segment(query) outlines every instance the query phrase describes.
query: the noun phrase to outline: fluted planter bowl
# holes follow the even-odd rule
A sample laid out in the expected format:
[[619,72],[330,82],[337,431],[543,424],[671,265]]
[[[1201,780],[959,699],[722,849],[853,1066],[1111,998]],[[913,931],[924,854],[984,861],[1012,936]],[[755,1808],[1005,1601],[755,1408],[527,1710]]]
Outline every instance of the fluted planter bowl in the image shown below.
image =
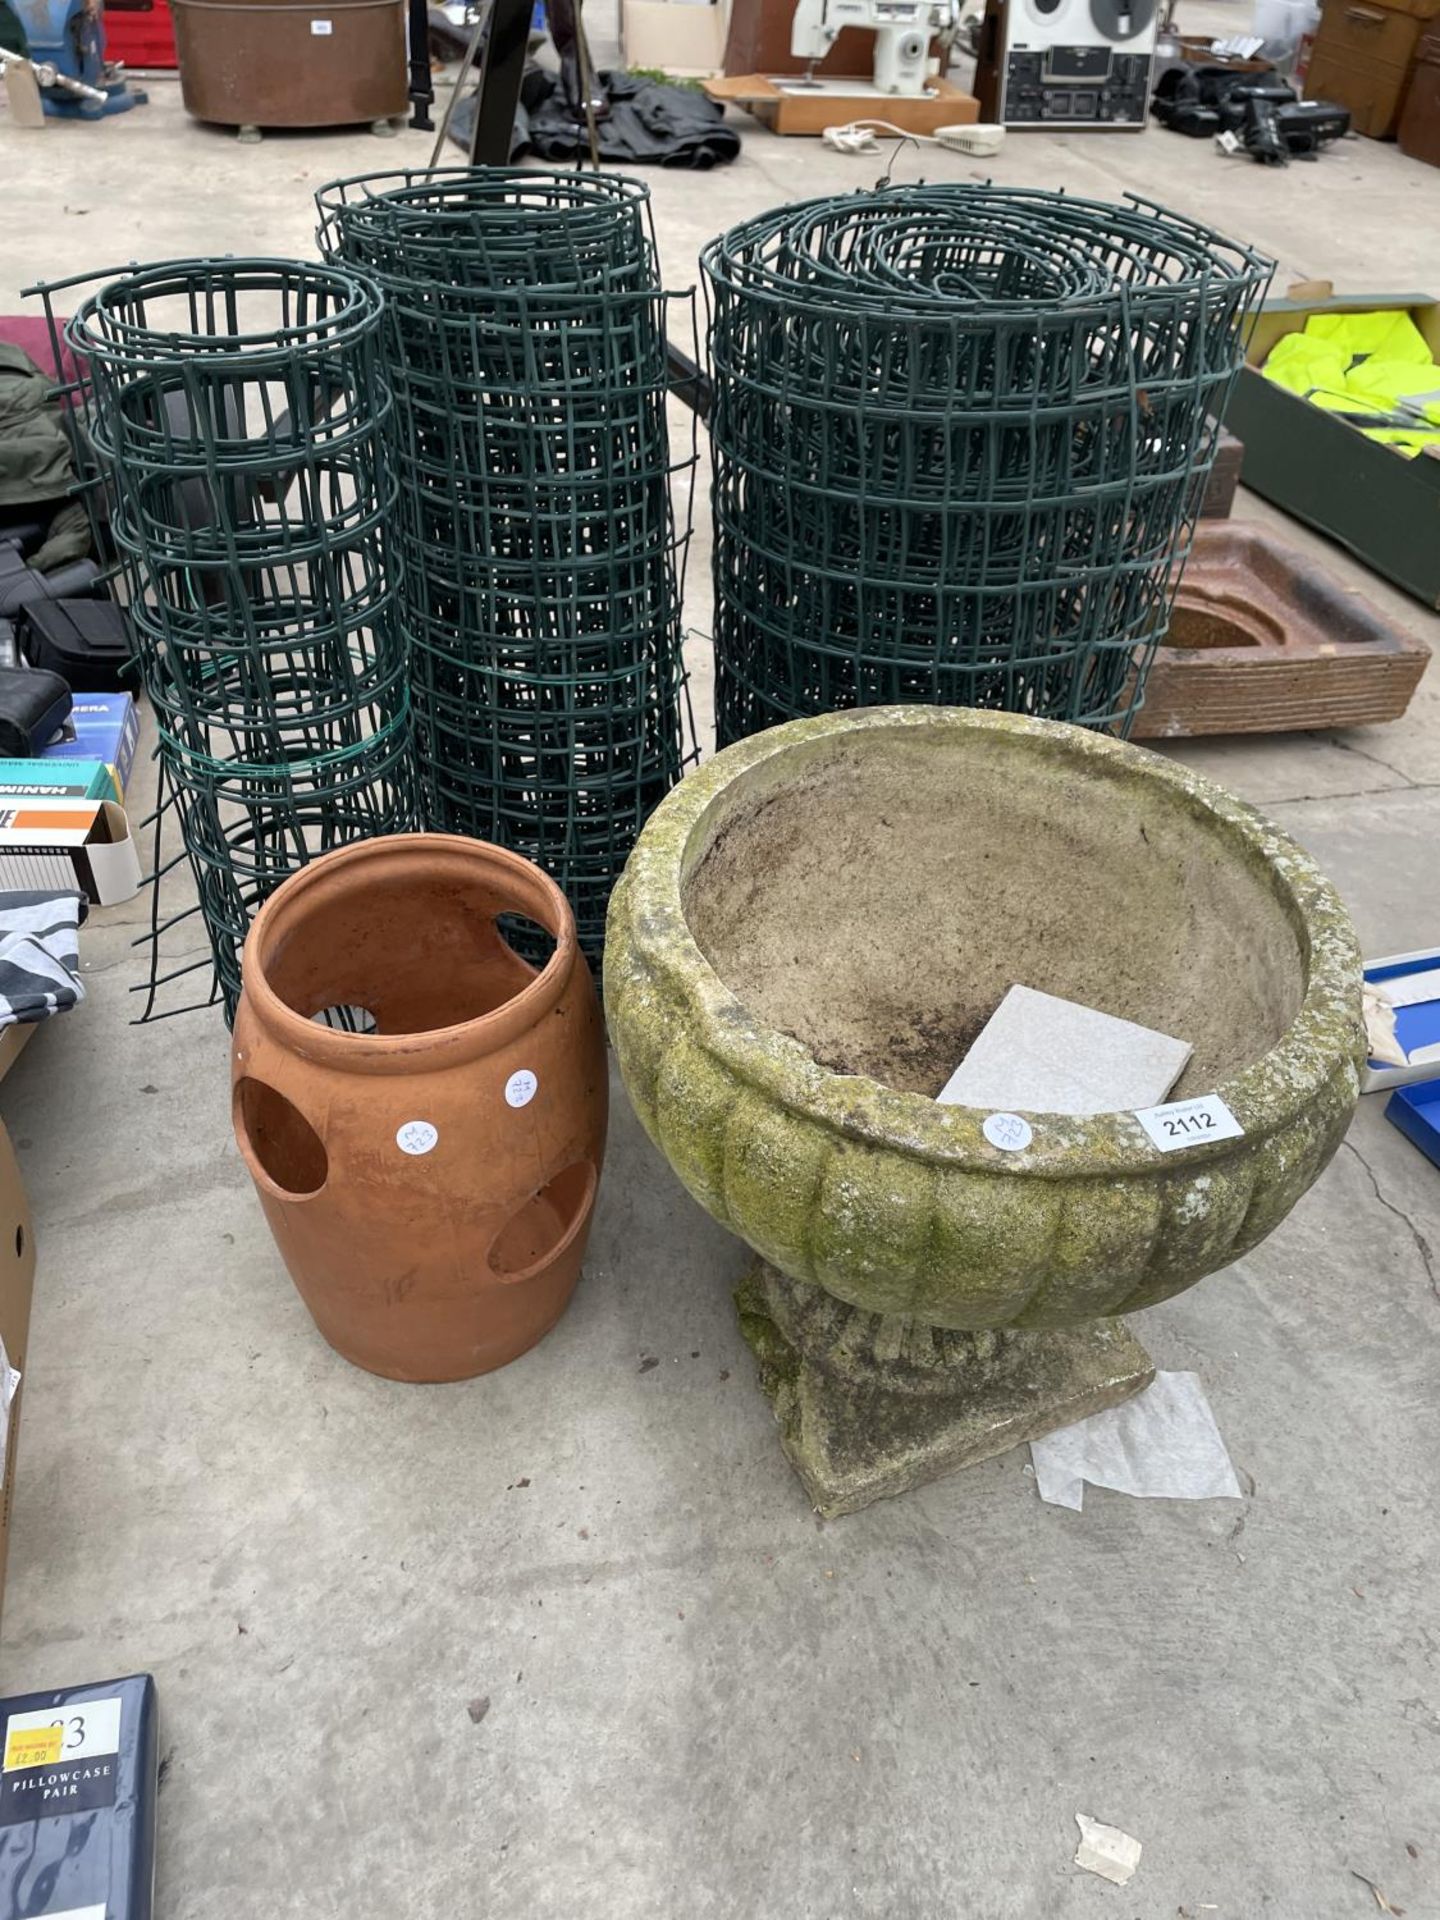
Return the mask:
[[[1184,767],[1117,741],[1058,724],[964,709],[880,708],[803,719],[754,736],[717,755],[673,790],[644,829],[610,907],[604,974],[608,1022],[628,1091],[645,1127],[697,1201],[792,1281],[815,1283],[851,1306],[949,1329],[1059,1328],[1152,1305],[1243,1255],[1281,1222],[1336,1150],[1355,1105],[1362,1054],[1359,950],[1345,907],[1306,854],[1253,810]],[[1171,1100],[1217,1092],[1243,1129],[1241,1136],[1160,1151],[1133,1114],[1026,1115],[1032,1139],[1018,1152],[989,1143],[982,1109],[936,1105],[934,1098],[1008,988],[1017,981],[1190,1040],[1195,1052]]]

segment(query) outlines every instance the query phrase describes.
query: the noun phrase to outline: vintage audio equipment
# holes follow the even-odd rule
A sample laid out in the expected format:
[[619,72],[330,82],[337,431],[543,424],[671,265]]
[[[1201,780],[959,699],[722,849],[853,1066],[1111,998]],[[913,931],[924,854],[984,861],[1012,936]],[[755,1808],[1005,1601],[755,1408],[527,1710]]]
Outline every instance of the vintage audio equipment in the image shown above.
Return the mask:
[[975,86],[982,118],[1013,127],[1058,125],[1137,130],[1145,126],[1157,32],[1157,0],[988,0],[981,35]]

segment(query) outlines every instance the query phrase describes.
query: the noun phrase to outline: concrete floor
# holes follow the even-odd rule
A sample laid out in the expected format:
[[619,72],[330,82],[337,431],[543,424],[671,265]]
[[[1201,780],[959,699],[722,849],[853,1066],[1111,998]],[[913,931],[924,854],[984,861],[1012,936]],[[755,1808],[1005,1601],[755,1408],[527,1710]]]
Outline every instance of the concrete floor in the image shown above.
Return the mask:
[[[1142,1502],[1092,1491],[1081,1516],[1040,1504],[1021,1452],[836,1524],[817,1524],[782,1459],[728,1300],[743,1251],[694,1207],[643,1138],[617,1085],[612,1144],[587,1274],[570,1313],[540,1350],[469,1386],[407,1390],[351,1370],[320,1343],[277,1259],[229,1133],[225,1033],[216,1014],[130,1027],[141,906],[96,916],[84,936],[89,1002],[36,1039],[0,1091],[31,1195],[41,1250],[5,1613],[6,1691],[153,1670],[164,1710],[158,1913],[168,1920],[444,1916],[830,1920],[831,1915],[1326,1920],[1377,1911],[1362,1874],[1415,1919],[1440,1914],[1440,1518],[1440,1182],[1369,1100],[1330,1170],[1280,1231],[1241,1264],[1139,1321],[1160,1365],[1199,1370],[1250,1495],[1243,1504]],[[99,127],[0,132],[10,212],[0,308],[31,278],[176,253],[310,250],[310,191],[331,176],[426,159],[429,137],[286,136],[249,149],[185,119],[173,82],[153,82],[149,108]],[[1438,177],[1368,141],[1276,174],[1153,130],[1145,135],[1011,138],[994,177],[1114,195],[1136,186],[1353,289],[1436,288],[1440,258]],[[1353,734],[1194,746],[1182,754],[1264,807],[1314,851],[1348,898],[1372,954],[1439,940],[1440,704],[1433,672],[1403,723]],[[722,173],[651,175],[667,270],[682,285],[709,234],[768,202],[874,179],[876,165],[773,139],[746,122],[743,158]],[[1072,1868],[1078,1809],[1143,1840],[1140,1873],[1123,1893]],[[1286,531],[1432,642],[1440,623],[1298,527]],[[707,628],[707,555],[697,539],[689,619]],[[933,178],[980,173],[956,157],[925,155]]]

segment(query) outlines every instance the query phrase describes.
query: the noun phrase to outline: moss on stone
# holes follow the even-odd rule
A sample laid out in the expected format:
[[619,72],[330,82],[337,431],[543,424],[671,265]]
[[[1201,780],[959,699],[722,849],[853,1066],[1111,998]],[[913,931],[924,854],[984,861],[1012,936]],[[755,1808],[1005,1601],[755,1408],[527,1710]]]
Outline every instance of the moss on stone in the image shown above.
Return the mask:
[[[605,963],[606,1006],[622,1072],[641,1120],[698,1201],[795,1280],[818,1282],[855,1306],[953,1328],[1067,1326],[1163,1300],[1246,1251],[1281,1221],[1339,1145],[1355,1104],[1362,1053],[1359,952],[1345,907],[1305,853],[1251,809],[1184,767],[1102,736],[1012,715],[934,708],[871,709],[802,720],[743,741],[705,764],[670,794],[645,828],[611,904]],[[757,779],[772,794],[836,743],[870,732],[959,749],[976,733],[1004,735],[1014,751],[1039,754],[1058,768],[1100,766],[1106,780],[1129,783],[1139,808],[1156,785],[1213,840],[1216,858],[1241,861],[1276,891],[1304,959],[1299,1008],[1275,1044],[1216,1088],[1246,1130],[1240,1139],[1160,1153],[1131,1115],[1032,1116],[1033,1144],[1008,1154],[984,1139],[983,1114],[824,1067],[793,1037],[765,1024],[716,974],[687,925],[683,888],[726,821],[729,801]]]

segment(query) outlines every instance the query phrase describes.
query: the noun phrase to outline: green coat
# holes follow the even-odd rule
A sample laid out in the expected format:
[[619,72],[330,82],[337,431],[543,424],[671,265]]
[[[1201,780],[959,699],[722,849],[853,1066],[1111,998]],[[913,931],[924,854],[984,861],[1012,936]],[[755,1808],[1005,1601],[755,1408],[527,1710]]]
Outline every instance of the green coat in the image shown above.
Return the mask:
[[52,383],[19,347],[0,341],[0,509],[54,506],[49,539],[30,564],[44,572],[87,554],[91,550],[88,525],[82,504],[69,499],[75,478],[69,439],[57,404],[51,399]]
[[60,499],[68,495],[74,477],[69,442],[57,405],[50,399],[52,383],[19,347],[0,341],[0,507],[16,507]]

